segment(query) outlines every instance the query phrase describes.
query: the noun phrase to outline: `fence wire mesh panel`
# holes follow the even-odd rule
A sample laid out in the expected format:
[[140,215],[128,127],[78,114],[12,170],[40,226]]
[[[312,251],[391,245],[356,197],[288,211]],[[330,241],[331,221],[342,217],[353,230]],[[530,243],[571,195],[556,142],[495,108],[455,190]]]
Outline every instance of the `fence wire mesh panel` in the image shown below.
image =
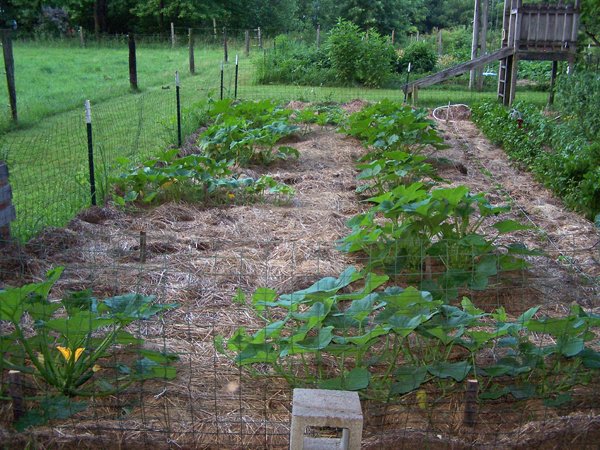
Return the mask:
[[[10,445],[93,446],[104,447],[118,442],[125,447],[156,448],[286,448],[288,444],[292,386],[319,387],[358,367],[368,367],[372,385],[363,401],[365,448],[414,448],[415,444],[445,448],[507,448],[545,445],[550,434],[556,446],[575,445],[579,448],[593,448],[598,435],[597,402],[597,377],[591,377],[583,366],[558,367],[549,361],[543,378],[533,373],[493,378],[483,372],[508,355],[502,338],[474,353],[478,370],[480,401],[476,403],[471,424],[465,424],[467,379],[456,365],[448,377],[436,371],[461,361],[466,352],[458,346],[431,345],[435,338],[406,324],[397,326],[407,331],[393,374],[394,384],[384,382],[391,361],[384,359],[393,350],[387,338],[378,338],[376,330],[359,352],[338,352],[343,339],[360,339],[361,329],[337,322],[353,299],[364,300],[364,282],[359,280],[357,287],[343,279],[349,264],[368,265],[368,260],[349,260],[340,255],[331,242],[282,238],[282,230],[246,240],[261,221],[247,219],[251,212],[245,207],[209,210],[180,205],[165,205],[154,211],[129,216],[109,208],[82,216],[67,228],[46,233],[2,262],[2,279],[17,283],[40,280],[47,269],[60,265],[66,268],[49,295],[54,300],[89,287],[99,301],[133,292],[155,296],[154,305],[177,305],[160,316],[134,321],[125,328],[132,336],[145,342],[114,347],[110,355],[99,359],[90,399],[72,398],[72,403],[87,405],[67,419],[55,418],[20,435],[3,433],[3,441]],[[531,256],[532,269],[498,273],[484,293],[467,289],[461,292],[486,312],[502,306],[513,319],[537,304],[540,313],[555,317],[567,311],[572,301],[597,310],[599,286],[582,282],[580,277],[556,258]],[[296,352],[289,345],[283,358],[284,341],[306,332],[302,326],[311,318],[310,310],[300,308],[276,337],[270,325],[286,317],[286,307],[277,306],[269,293],[306,295],[311,286],[321,305],[338,295],[337,311],[320,330],[313,329],[309,339],[298,339]],[[165,380],[151,378],[108,396],[93,396],[108,383],[117,387],[125,367],[137,367],[129,362],[156,358],[149,349],[168,359],[174,375]],[[55,392],[24,372],[18,380],[25,414],[50,404]],[[4,375],[3,393],[14,401],[3,401],[1,417],[5,428],[12,422],[16,381]],[[550,349],[552,336],[539,329],[534,332],[523,330],[532,354]],[[419,386],[419,369],[407,379],[401,367],[421,364],[431,370],[418,389],[405,389],[404,383]],[[465,334],[485,333],[493,323],[484,319]],[[334,340],[320,346],[316,341],[330,325],[333,329]],[[445,332],[452,336],[465,316],[449,314],[457,327],[448,323]],[[375,305],[363,325],[366,331],[380,309]],[[421,270],[402,275],[414,281],[424,278]],[[549,395],[528,397],[528,389],[540,388]],[[260,361],[272,351],[273,360],[239,365],[244,359]],[[265,214],[284,216],[286,211],[266,209]],[[147,230],[145,245],[141,245],[139,230]],[[252,336],[256,344],[245,342],[240,336]],[[34,323],[25,325],[29,333],[35,332]],[[560,405],[563,393],[568,392],[569,400]],[[576,386],[562,392],[559,384]],[[405,285],[399,278],[390,284]],[[119,231],[125,225],[131,232]]]

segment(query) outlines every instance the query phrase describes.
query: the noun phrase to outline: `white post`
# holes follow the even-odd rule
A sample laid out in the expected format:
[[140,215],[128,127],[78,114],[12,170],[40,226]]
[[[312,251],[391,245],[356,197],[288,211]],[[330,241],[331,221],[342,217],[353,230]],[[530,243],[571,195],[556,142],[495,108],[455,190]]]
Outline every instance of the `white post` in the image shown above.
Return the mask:
[[90,100],[85,100],[85,116],[86,124],[91,124],[91,107]]
[[[481,0],[475,0],[474,5],[473,33],[472,36],[471,61],[477,58],[477,52],[479,45],[479,30],[480,14]],[[474,85],[475,79],[476,70],[471,68],[470,72],[469,85],[469,89],[472,89]]]
[[176,39],[175,33],[174,24],[172,21],[170,25],[171,29],[171,36],[172,48],[174,48],[175,47]]

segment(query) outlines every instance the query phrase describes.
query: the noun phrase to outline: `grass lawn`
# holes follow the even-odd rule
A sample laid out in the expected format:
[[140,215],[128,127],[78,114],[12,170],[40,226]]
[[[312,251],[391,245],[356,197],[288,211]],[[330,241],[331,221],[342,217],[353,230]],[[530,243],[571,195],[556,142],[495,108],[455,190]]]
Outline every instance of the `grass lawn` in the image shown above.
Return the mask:
[[[223,54],[221,48],[196,48],[196,76],[190,76],[188,68],[188,51],[186,47],[138,46],[137,55],[139,92],[132,92],[128,84],[128,48],[94,46],[87,48],[15,42],[14,48],[20,125],[15,129],[10,125],[6,89],[0,89],[0,104],[5,105],[0,114],[0,159],[8,162],[18,219],[12,224],[13,235],[22,240],[30,238],[46,226],[62,226],[89,202],[87,143],[83,104],[87,98],[92,102],[94,148],[98,189],[102,190],[119,157],[138,160],[176,143],[174,73],[178,69],[181,79],[181,97],[184,110],[209,97],[218,98],[220,94],[220,67]],[[282,101],[299,100],[316,102],[331,101],[342,102],[358,98],[375,101],[385,98],[401,100],[405,97],[400,90],[316,87],[281,85],[258,86],[253,84],[253,65],[251,59],[240,57],[238,97],[249,99],[271,98]],[[433,107],[449,103],[472,103],[485,99],[495,99],[495,91],[471,92],[459,86],[425,89],[419,92],[419,106]],[[229,46],[230,63],[224,69],[224,96],[234,97],[234,61],[236,53],[243,54],[242,47]],[[545,104],[547,94],[542,92],[517,92],[517,98],[526,99],[540,105]],[[183,123],[184,133],[192,132],[197,126],[188,120]],[[262,57],[261,52],[253,51],[251,57]]]

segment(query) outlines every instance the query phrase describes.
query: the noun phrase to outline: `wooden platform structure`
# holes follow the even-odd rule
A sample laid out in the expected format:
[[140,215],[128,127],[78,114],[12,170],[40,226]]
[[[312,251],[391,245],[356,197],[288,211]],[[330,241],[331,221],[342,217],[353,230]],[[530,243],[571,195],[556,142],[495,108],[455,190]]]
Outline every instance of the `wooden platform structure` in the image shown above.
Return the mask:
[[504,105],[510,105],[514,100],[519,60],[544,60],[553,61],[552,76],[552,85],[556,76],[557,61],[567,61],[572,65],[575,59],[577,36],[579,21],[580,0],[575,0],[575,4],[563,4],[561,0],[558,4],[529,4],[523,5],[522,0],[505,0],[503,21],[502,44],[498,50],[404,85],[404,91],[415,97],[419,88],[432,85],[490,63],[499,60],[500,64],[498,76],[498,98]]
[[514,48],[513,54],[501,59],[498,77],[498,98],[506,105],[510,105],[514,99],[516,85],[518,60],[544,60],[553,61],[552,83],[556,75],[556,62],[561,61],[567,61],[572,65],[575,59],[577,36],[579,21],[580,0],[576,0],[574,5],[568,4],[531,4],[523,5],[521,0],[505,0],[504,9],[502,48]]

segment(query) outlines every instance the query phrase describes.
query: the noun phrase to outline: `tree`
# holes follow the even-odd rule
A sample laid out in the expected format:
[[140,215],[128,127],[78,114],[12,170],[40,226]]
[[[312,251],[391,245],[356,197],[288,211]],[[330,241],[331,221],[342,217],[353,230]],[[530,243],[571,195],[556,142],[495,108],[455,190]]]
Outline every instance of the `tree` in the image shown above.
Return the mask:
[[372,27],[384,35],[389,34],[393,29],[400,33],[407,32],[413,24],[419,23],[425,19],[425,10],[423,0],[378,0],[374,1],[366,0],[344,0],[340,2],[340,16],[358,25],[361,29],[366,30]]

